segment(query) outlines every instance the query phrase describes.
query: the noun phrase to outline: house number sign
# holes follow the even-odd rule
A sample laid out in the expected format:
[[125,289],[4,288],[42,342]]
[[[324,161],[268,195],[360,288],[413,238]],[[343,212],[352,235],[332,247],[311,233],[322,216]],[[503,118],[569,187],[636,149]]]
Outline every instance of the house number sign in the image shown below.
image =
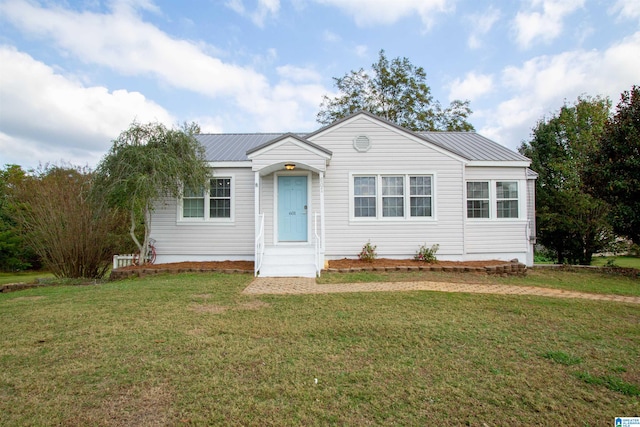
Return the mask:
[[290,210],[289,215],[296,215],[296,211],[291,211]]

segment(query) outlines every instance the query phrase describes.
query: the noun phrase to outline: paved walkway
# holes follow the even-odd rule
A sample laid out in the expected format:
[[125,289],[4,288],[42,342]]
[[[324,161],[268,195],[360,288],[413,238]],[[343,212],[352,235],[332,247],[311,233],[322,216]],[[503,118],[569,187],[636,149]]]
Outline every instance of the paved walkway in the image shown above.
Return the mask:
[[408,282],[381,282],[330,284],[317,284],[313,278],[262,278],[258,277],[253,280],[242,293],[249,294],[315,294],[361,292],[404,291],[424,290],[431,291],[491,294],[522,295],[529,295],[562,298],[577,298],[593,300],[610,301],[640,304],[640,297],[597,294],[538,287],[455,283],[422,281]]

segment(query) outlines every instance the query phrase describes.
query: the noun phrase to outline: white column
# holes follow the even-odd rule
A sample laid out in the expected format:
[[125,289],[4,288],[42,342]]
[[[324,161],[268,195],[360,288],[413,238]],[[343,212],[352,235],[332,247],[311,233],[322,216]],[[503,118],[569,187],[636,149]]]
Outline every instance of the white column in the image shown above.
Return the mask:
[[255,221],[254,230],[254,239],[255,239],[259,230],[260,199],[260,175],[259,171],[254,171],[254,180],[255,184],[254,191],[254,223]]
[[[324,186],[324,172],[320,171],[319,174],[320,199],[320,203],[321,227],[321,251],[324,255],[325,248],[325,209]],[[324,261],[324,256],[323,257],[323,263]]]

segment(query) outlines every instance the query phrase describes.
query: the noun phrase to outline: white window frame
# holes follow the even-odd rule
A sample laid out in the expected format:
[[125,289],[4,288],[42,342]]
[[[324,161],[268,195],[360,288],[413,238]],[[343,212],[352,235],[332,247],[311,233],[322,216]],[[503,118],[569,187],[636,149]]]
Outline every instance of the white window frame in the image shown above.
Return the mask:
[[[349,215],[350,221],[357,222],[395,222],[406,221],[429,222],[437,221],[437,209],[436,188],[437,178],[435,172],[421,171],[404,171],[398,172],[391,171],[387,172],[349,172]],[[355,200],[354,177],[374,177],[376,184],[376,216],[368,217],[355,217]],[[401,197],[389,195],[383,196],[382,185],[382,177],[402,177],[403,185],[403,211],[404,215],[395,217],[383,216],[383,197]],[[412,197],[429,197],[431,202],[431,216],[411,216],[411,211],[410,178],[427,176],[431,178],[431,196],[415,195]]]
[[[520,213],[521,209],[520,204],[520,194],[521,194],[518,182],[517,180],[496,180],[495,183],[496,199],[495,203],[496,207],[496,218],[501,220],[504,219],[516,219],[520,218]],[[497,214],[499,214],[498,204],[505,201],[509,202],[516,201],[517,211],[517,216],[513,217],[509,216],[510,217],[501,217]],[[497,188],[499,183],[516,183],[516,198],[502,198],[498,197],[498,192]]]
[[[235,203],[236,199],[235,186],[235,174],[223,174],[225,175],[212,176],[204,187],[203,193],[204,201],[204,217],[184,217],[183,204],[183,198],[181,195],[177,201],[177,212],[178,224],[221,224],[219,225],[232,224],[235,222]],[[210,203],[211,199],[210,182],[214,179],[230,179],[230,217],[210,217]]]
[[[465,217],[470,220],[488,220],[492,218],[492,204],[491,191],[492,185],[490,180],[467,180],[464,185],[465,191],[465,206],[464,204]],[[485,201],[486,199],[488,206],[488,217],[470,217],[469,214],[468,201]],[[486,198],[469,198],[469,192],[468,185],[469,183],[477,184],[486,183],[488,188],[487,189],[488,193]]]
[[[464,215],[466,221],[475,222],[491,221],[494,222],[513,222],[526,220],[526,201],[524,196],[526,193],[526,180],[508,178],[502,179],[472,179],[466,180],[464,186],[465,192]],[[488,183],[489,189],[489,218],[473,218],[468,216],[467,205],[467,201],[472,200],[481,200],[479,199],[469,199],[467,191],[467,182],[479,182]],[[515,199],[498,199],[497,194],[497,182],[515,182],[517,186],[518,217],[498,217],[498,211],[497,207],[498,201],[509,200],[517,200]]]
[[[230,219],[232,214],[231,213],[232,209],[231,208],[231,202],[233,198],[231,187],[231,181],[232,181],[230,177],[212,177],[209,181],[210,185],[209,186],[209,192],[208,196],[209,202],[209,211],[208,209],[210,219]],[[225,200],[229,199],[229,217],[211,217],[211,200]],[[211,180],[229,180],[229,197],[216,197],[211,190]]]

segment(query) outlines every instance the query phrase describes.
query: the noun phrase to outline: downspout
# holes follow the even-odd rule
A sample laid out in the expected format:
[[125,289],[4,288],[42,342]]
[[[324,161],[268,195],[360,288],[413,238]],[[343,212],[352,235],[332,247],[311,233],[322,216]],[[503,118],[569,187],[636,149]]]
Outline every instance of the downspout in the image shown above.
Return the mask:
[[320,206],[321,228],[321,234],[320,236],[321,240],[320,244],[321,260],[322,265],[320,269],[324,268],[325,258],[324,259],[325,249],[325,207],[324,184],[324,172],[320,171],[319,174]]
[[463,259],[466,258],[467,251],[466,242],[467,213],[466,212],[466,164],[461,162],[462,172],[462,200],[461,204],[462,208],[462,251]]

